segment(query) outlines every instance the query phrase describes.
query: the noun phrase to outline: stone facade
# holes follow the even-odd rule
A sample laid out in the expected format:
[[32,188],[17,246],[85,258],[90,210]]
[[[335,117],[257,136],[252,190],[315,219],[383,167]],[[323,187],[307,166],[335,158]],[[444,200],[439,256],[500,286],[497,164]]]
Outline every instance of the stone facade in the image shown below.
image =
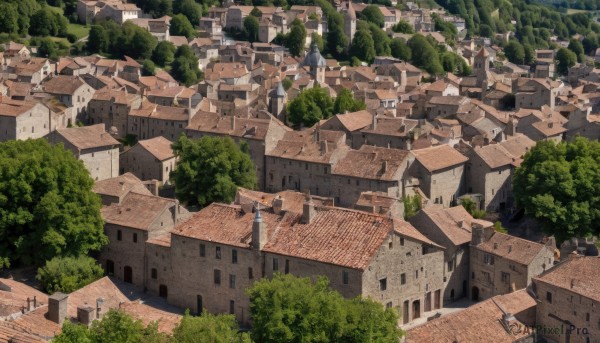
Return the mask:
[[0,97],[0,142],[17,139],[21,140],[41,138],[46,136],[50,133],[51,127],[50,121],[52,116],[50,110],[44,104],[27,101],[20,101],[12,100]]

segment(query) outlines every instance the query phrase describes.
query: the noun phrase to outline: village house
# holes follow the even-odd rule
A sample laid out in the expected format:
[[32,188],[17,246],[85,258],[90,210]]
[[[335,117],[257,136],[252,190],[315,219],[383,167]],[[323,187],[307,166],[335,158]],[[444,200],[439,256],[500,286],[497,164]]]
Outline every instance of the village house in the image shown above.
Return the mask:
[[[368,127],[373,121],[373,114],[365,110],[355,112],[335,115],[323,122],[320,127],[321,129],[326,130],[341,131],[345,133],[346,137],[346,144],[356,149],[358,149],[364,140],[360,139],[360,130]],[[354,143],[355,138],[361,142]]]
[[555,249],[556,243],[553,237],[547,240],[546,244],[537,243],[500,232],[495,231],[494,227],[486,227],[478,225],[472,228],[472,238],[470,252],[470,269],[471,273],[470,284],[470,298],[475,301],[488,299],[494,296],[510,293],[528,287],[531,283],[532,278],[551,268],[554,264]]
[[556,142],[561,142],[563,139],[567,130],[568,120],[559,113],[548,106],[545,105],[537,109],[528,109],[522,108],[513,114],[513,118],[517,120],[514,130],[527,136],[534,141],[549,140]]
[[472,234],[472,225],[492,226],[492,223],[474,219],[461,205],[449,208],[444,208],[439,205],[433,205],[422,209],[414,216],[409,219],[409,222],[420,232],[439,245],[444,247],[444,287],[443,294],[444,304],[449,303],[464,297],[468,297],[468,285],[470,267],[469,262],[469,246],[471,242]]
[[352,147],[356,149],[363,145],[370,145],[398,149],[411,150],[413,141],[417,135],[418,120],[399,117],[398,118],[386,116],[373,116],[371,125],[362,129],[351,136]]
[[596,272],[600,266],[600,258],[572,255],[565,261],[546,273],[533,278],[531,288],[537,302],[537,325],[544,328],[553,329],[540,331],[538,335],[549,341],[561,343],[572,342],[583,343],[594,342],[600,335],[600,315],[597,310],[600,305],[600,293],[598,287],[598,280]]
[[105,19],[109,19],[121,24],[128,20],[138,18],[143,11],[134,4],[130,4],[120,0],[104,0],[100,1],[92,0],[77,0],[77,15],[80,22],[86,24]]
[[555,100],[559,90],[564,85],[559,81],[553,81],[550,79],[536,79],[518,78],[513,81],[512,88],[515,95],[515,105],[517,110],[522,108],[533,109],[538,109],[545,105],[549,107],[553,110],[555,105]]
[[436,146],[412,151],[416,158],[411,174],[418,179],[418,183],[419,187],[426,197],[431,200],[433,204],[441,204],[445,207],[451,207],[456,201],[458,197],[464,193],[464,166],[468,159],[456,150],[447,145]]
[[110,132],[114,135],[121,138],[125,137],[127,133],[127,128],[128,114],[132,108],[138,108],[141,104],[141,99],[140,95],[127,93],[124,89],[115,89],[105,88],[95,92],[91,100],[89,101],[87,111],[90,124],[104,123]]
[[66,149],[72,151],[76,158],[82,160],[91,177],[96,181],[110,178],[118,176],[119,168],[119,149],[120,143],[105,131],[105,124],[96,124],[91,126],[60,129],[54,131],[51,137],[51,143],[55,144],[62,143]]
[[128,120],[128,129],[127,133],[133,135],[142,140],[162,136],[172,141],[176,140],[184,132],[186,127],[197,111],[192,108],[164,106],[154,104],[147,101],[143,101],[139,108],[133,108],[129,111]]
[[41,103],[31,100],[22,101],[9,99],[0,95],[0,142],[4,142],[10,140],[21,140],[41,138],[47,136],[51,130],[51,124],[52,114],[50,109]]
[[52,78],[43,84],[43,90],[47,93],[55,97],[72,111],[73,117],[69,118],[69,121],[68,125],[76,125],[75,120],[84,122],[87,112],[87,107],[94,94],[95,90],[78,76],[59,75]]
[[131,173],[142,180],[155,180],[159,181],[161,185],[168,181],[170,172],[175,169],[176,162],[176,158],[171,147],[172,143],[171,141],[161,136],[158,136],[147,140],[142,140],[129,149],[121,153],[119,158],[120,164],[120,173]]
[[[178,225],[167,238],[162,236],[150,241],[148,245],[151,253],[148,261],[149,275],[157,275],[156,280],[149,284],[149,292],[160,292],[160,288],[167,291],[169,304],[189,308],[198,313],[202,307],[213,313],[233,313],[239,322],[246,325],[250,322],[249,301],[244,290],[263,277],[271,277],[275,272],[290,273],[300,277],[324,275],[329,278],[331,287],[346,297],[368,296],[390,307],[401,306],[404,320],[408,322],[442,306],[441,293],[441,276],[442,248],[421,235],[408,223],[387,217],[350,210],[318,206],[306,201],[302,214],[281,210],[282,206],[275,206],[270,210],[254,210],[234,205],[212,204],[195,214],[189,220]],[[198,266],[191,270],[185,267],[191,264]],[[153,251],[160,252],[158,258],[154,257]],[[162,253],[166,259],[159,258]]]

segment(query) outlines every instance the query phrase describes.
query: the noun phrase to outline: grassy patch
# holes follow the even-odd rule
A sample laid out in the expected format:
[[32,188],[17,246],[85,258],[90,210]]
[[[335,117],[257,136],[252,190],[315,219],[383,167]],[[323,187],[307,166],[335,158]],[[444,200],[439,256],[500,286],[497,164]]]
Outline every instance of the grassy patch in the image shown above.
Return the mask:
[[49,6],[48,7],[52,12],[57,13],[62,15],[64,14],[63,9],[59,7]]
[[89,35],[90,29],[90,28],[83,25],[79,24],[70,23],[67,29],[68,33],[73,34],[79,39],[80,39]]
[[492,12],[491,13],[491,17],[495,19],[498,19],[499,17],[499,9],[497,9]]
[[586,13],[591,12],[587,10],[575,9],[567,9],[567,13],[568,15],[572,14],[581,13]]

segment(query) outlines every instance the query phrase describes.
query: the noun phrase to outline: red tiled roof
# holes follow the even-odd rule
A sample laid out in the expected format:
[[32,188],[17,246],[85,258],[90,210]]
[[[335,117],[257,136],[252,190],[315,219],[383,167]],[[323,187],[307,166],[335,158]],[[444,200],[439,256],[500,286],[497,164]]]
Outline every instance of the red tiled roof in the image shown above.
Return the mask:
[[101,213],[104,220],[107,223],[144,230],[148,230],[151,224],[166,210],[174,204],[174,200],[167,199],[155,196],[150,196],[131,192],[127,194],[120,204],[114,203],[101,209]]
[[58,130],[56,132],[75,147],[81,150],[101,147],[116,146],[120,145],[119,141],[113,138],[110,134],[105,131],[105,124],[90,125],[92,126],[67,128]]
[[448,145],[442,145],[413,151],[417,159],[428,171],[432,172],[454,166],[461,164],[467,161],[469,159]]
[[569,259],[565,262],[560,264],[546,273],[534,279],[584,296],[597,302],[600,301],[600,284],[598,281],[598,270],[600,270],[600,257],[592,256],[585,257],[580,256]]

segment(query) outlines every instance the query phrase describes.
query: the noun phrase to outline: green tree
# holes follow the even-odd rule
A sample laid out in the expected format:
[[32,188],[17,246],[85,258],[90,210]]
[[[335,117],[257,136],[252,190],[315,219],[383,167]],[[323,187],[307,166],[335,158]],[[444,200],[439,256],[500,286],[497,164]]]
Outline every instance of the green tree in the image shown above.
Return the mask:
[[103,26],[97,25],[91,25],[90,32],[88,37],[87,46],[87,50],[91,53],[95,53],[104,52],[108,50],[109,44],[110,42],[108,34]]
[[149,59],[146,59],[142,64],[142,72],[143,76],[151,76],[155,75],[155,71],[156,67],[153,61]]
[[568,49],[564,48],[560,48],[556,54],[556,70],[559,75],[568,75],[568,69],[576,64],[577,60],[575,53]]
[[177,327],[173,331],[172,341],[179,343],[221,343],[250,342],[249,337],[245,334],[238,333],[238,325],[233,315],[216,315],[210,314],[204,310],[200,316],[191,316],[188,309]]
[[35,36],[54,36],[58,34],[58,28],[54,14],[50,9],[46,7],[39,10],[31,17],[29,31],[30,35]]
[[290,52],[291,56],[299,56],[303,53],[306,42],[306,30],[302,21],[296,18],[292,23],[291,28],[286,40],[286,45]]
[[486,216],[486,212],[483,210],[479,210],[477,207],[475,202],[469,197],[465,197],[460,200],[460,203],[465,209],[473,218],[480,219],[484,218]]
[[575,236],[581,237],[600,234],[600,153],[600,143],[596,141],[591,141],[585,138],[579,137],[568,143],[556,144],[550,141],[540,141],[526,154],[521,166],[516,169],[513,181],[513,191],[518,205],[524,208],[525,213],[535,218],[540,222],[547,233],[555,235],[559,242]]
[[369,27],[374,44],[376,56],[390,56],[391,54],[390,43],[390,39],[386,32],[374,24],[370,24]]
[[410,48],[403,39],[399,38],[394,38],[391,42],[390,46],[391,50],[391,55],[396,58],[400,59],[404,61],[410,61],[412,57],[412,52]]
[[378,6],[374,5],[367,5],[360,14],[360,19],[367,21],[376,25],[381,28],[384,26],[385,22],[385,18],[381,12],[381,11]]
[[504,48],[504,53],[508,60],[513,63],[518,64],[524,64],[525,58],[525,52],[523,46],[519,42],[515,40],[511,40]]
[[283,79],[282,82],[284,89],[284,90],[288,91],[287,90],[292,87],[293,83],[293,81],[287,77]]
[[311,36],[311,42],[315,42],[317,45],[317,46],[321,52],[324,51],[325,46],[324,43],[323,37],[318,34],[317,32],[313,32]]
[[524,53],[524,64],[529,65],[533,64],[535,61],[535,51],[531,45],[529,44],[525,44],[523,45]]
[[327,45],[327,51],[335,57],[339,58],[343,57],[349,44],[349,39],[345,33],[344,18],[339,12],[334,12],[328,15],[328,32],[326,37]]
[[175,57],[176,48],[172,42],[166,41],[160,41],[157,45],[152,54],[152,61],[157,65],[163,67],[170,64],[174,61]]
[[258,40],[259,22],[257,18],[253,16],[249,15],[244,19],[243,24],[247,39],[251,42],[254,42]]
[[92,258],[88,256],[81,256],[77,257],[56,257],[46,262],[45,266],[38,269],[36,278],[41,284],[45,292],[50,294],[56,292],[70,293],[90,283],[99,279],[103,276],[104,272],[103,268]]
[[64,149],[62,145],[52,146],[44,139],[22,141],[11,141],[0,143],[0,230],[0,263],[5,265],[9,259],[16,264],[39,265],[56,256],[75,256],[84,255],[93,250],[97,251],[108,242],[104,234],[103,223],[100,213],[101,202],[98,196],[92,190],[93,182],[82,162],[77,160],[70,151]]
[[9,33],[19,33],[19,14],[16,5],[9,3],[0,3],[0,32]]
[[247,292],[250,298],[250,311],[253,321],[252,339],[257,342],[398,342],[403,335],[402,331],[397,328],[398,315],[392,308],[384,309],[382,305],[369,299],[357,298],[347,301],[337,292],[330,289],[328,279],[320,276],[314,284],[310,278],[298,278],[289,274],[276,274],[271,280],[263,279],[255,283]]
[[581,41],[575,39],[571,39],[568,46],[568,49],[572,51],[577,57],[577,62],[581,63],[582,62],[584,61],[585,57],[584,49],[583,45]]
[[198,61],[190,47],[186,45],[179,46],[175,53],[175,59],[172,64],[172,76],[178,81],[188,86],[196,83],[202,78],[202,74],[198,66]]
[[158,42],[156,38],[150,34],[150,32],[143,28],[127,20],[122,26],[122,34],[117,41],[118,46],[121,55],[126,55],[135,59],[148,59],[151,57],[152,53]]
[[205,136],[198,140],[191,140],[183,135],[173,144],[173,149],[179,160],[177,169],[171,172],[171,177],[175,183],[176,196],[181,201],[191,206],[205,206],[213,202],[222,202],[229,203],[233,200],[238,186],[251,189],[256,187],[256,176],[254,166],[248,152],[248,147],[245,142],[241,142],[239,147],[231,138],[222,138]]
[[177,36],[185,36],[189,40],[196,36],[196,32],[194,28],[187,17],[183,14],[177,14],[172,17],[170,24],[170,35]]
[[413,34],[414,30],[410,23],[405,20],[400,20],[397,24],[393,26],[392,30],[395,32],[400,33]]
[[421,209],[422,205],[422,201],[421,197],[417,194],[416,194],[412,196],[409,195],[402,198],[404,206],[404,219],[408,219],[412,217],[417,214],[417,212]]
[[348,88],[343,88],[337,95],[334,103],[333,112],[335,114],[341,114],[346,112],[346,111],[350,112],[354,112],[366,109],[366,104],[359,100],[354,99],[352,92]]
[[436,75],[443,73],[443,68],[440,62],[439,56],[437,51],[422,34],[416,34],[407,42],[412,51],[412,63],[421,68],[425,69],[428,73]]
[[376,53],[374,45],[374,41],[369,30],[362,29],[356,32],[349,51],[350,55],[368,63],[372,63],[376,55]]
[[194,26],[199,26],[200,22],[200,18],[202,17],[202,7],[197,3],[193,0],[173,0],[173,13],[177,14],[180,13],[186,16],[190,22]]
[[38,56],[53,59],[57,59],[57,48],[55,42],[51,39],[46,37],[42,39],[41,38],[40,43],[38,49]]
[[326,90],[323,88],[315,87],[310,89],[302,91],[297,97],[288,104],[288,120],[292,123],[297,125],[302,124],[306,126],[312,126],[322,119],[326,119],[332,116],[333,108],[333,101]]

